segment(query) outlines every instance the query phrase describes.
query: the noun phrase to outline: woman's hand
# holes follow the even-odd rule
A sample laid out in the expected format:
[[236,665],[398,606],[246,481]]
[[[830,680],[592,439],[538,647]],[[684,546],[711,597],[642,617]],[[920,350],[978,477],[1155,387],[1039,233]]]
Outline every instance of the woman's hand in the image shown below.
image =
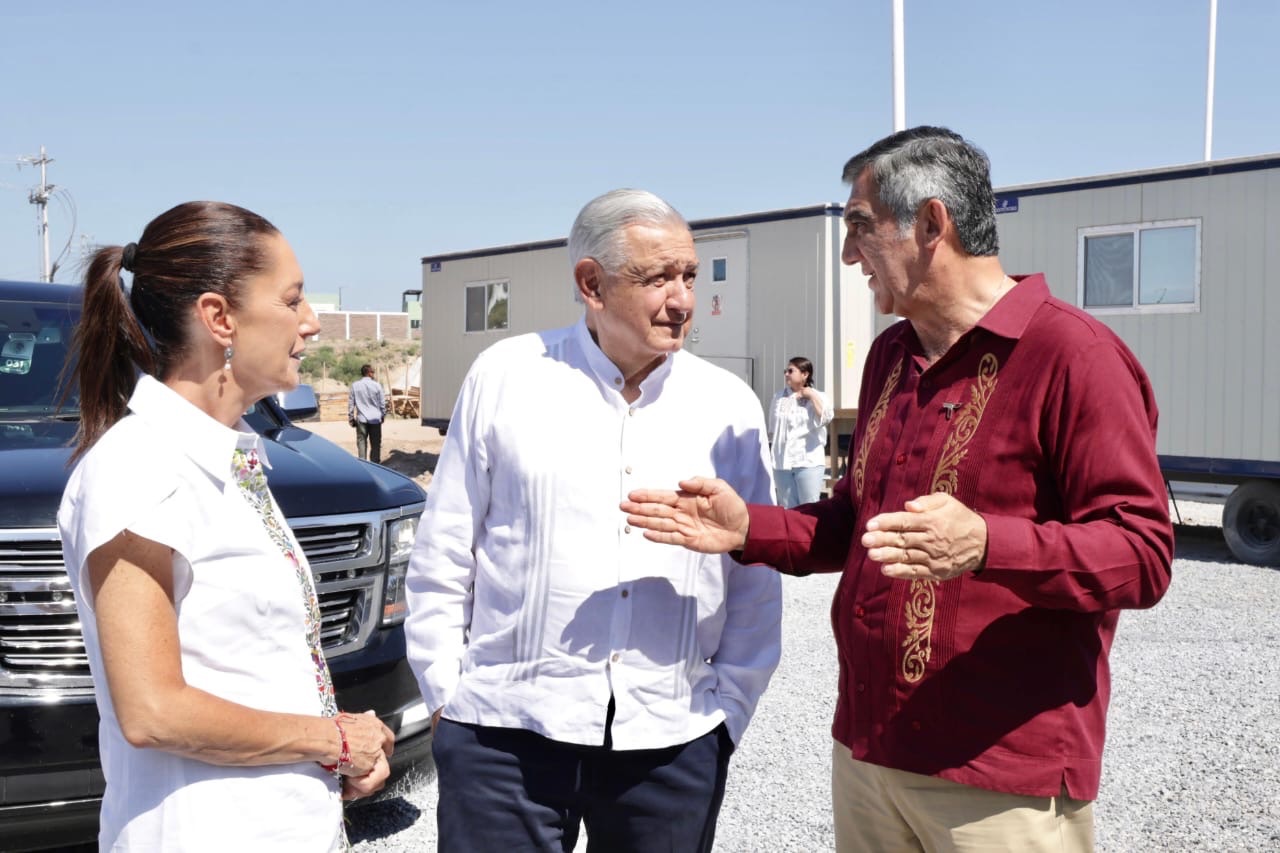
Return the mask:
[[371,709],[360,714],[342,713],[337,716],[345,731],[350,760],[340,766],[339,772],[343,774],[341,799],[350,801],[370,796],[383,788],[390,774],[389,759],[394,750],[394,734],[381,721]]
[[369,773],[362,776],[343,776],[341,798],[345,801],[352,801],[373,795],[382,789],[385,785],[390,773],[389,761],[384,758],[377,761]]
[[799,392],[798,396],[803,399],[807,399],[811,404],[813,408],[815,417],[822,418],[824,413],[824,404],[823,399],[816,387],[810,386],[806,386]]
[[339,767],[340,772],[349,777],[363,777],[375,771],[379,764],[386,766],[394,750],[394,733],[370,710],[360,714],[340,713],[337,718],[345,734],[350,759]]

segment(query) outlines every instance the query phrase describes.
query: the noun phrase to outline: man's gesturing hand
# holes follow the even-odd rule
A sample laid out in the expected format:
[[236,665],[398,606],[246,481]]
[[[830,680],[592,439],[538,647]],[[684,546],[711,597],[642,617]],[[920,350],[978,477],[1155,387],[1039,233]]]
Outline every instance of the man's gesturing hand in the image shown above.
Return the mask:
[[620,506],[630,524],[644,529],[646,538],[656,542],[679,545],[701,553],[725,553],[742,548],[745,543],[749,520],[746,503],[724,480],[696,477],[679,483],[680,491],[634,490]]
[[986,557],[987,529],[984,519],[952,496],[942,493],[934,493],[906,502],[904,512],[882,513],[869,520],[862,541],[871,560],[882,563],[882,573],[891,578],[944,580],[981,568]]

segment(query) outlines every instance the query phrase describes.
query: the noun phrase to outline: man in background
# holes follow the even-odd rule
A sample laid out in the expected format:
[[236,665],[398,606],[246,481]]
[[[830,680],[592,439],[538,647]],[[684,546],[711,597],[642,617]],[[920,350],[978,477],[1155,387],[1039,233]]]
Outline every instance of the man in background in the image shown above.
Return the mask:
[[369,363],[361,366],[361,378],[354,383],[349,391],[348,412],[349,424],[356,428],[356,438],[358,457],[380,464],[382,424],[386,411],[386,399],[383,387],[374,379],[374,369]]

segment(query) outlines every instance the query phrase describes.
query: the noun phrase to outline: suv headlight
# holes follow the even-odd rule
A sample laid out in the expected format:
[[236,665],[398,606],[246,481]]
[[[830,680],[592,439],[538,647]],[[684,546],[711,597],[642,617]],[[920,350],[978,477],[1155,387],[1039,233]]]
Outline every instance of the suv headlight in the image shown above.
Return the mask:
[[384,597],[381,624],[387,626],[399,624],[403,622],[407,612],[407,605],[405,595],[405,579],[409,560],[415,542],[419,516],[415,515],[391,521],[387,526],[388,563],[384,589]]

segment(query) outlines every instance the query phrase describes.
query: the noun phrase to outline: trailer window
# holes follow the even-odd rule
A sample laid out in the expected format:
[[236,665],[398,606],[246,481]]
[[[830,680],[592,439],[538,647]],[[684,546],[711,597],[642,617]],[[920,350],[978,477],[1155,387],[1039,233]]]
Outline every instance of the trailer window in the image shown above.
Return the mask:
[[713,273],[712,278],[712,282],[723,282],[727,280],[727,257],[718,257],[713,259],[712,264],[712,269]]
[[1180,311],[1198,310],[1200,274],[1200,220],[1177,220],[1079,229],[1078,291],[1081,306],[1097,313]]
[[465,296],[465,332],[481,332],[508,329],[509,280],[470,283],[466,285]]

